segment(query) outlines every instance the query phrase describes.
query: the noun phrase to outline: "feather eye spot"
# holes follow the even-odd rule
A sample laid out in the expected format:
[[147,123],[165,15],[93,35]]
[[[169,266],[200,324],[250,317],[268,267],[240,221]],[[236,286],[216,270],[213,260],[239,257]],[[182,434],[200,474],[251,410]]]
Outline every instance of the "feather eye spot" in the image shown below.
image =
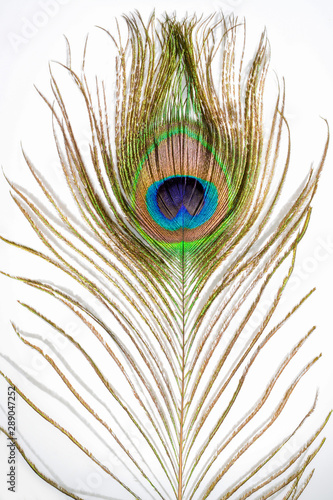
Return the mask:
[[189,128],[180,126],[162,133],[151,140],[151,145],[147,148],[136,174],[134,184],[135,189],[134,206],[140,227],[150,236],[156,240],[168,243],[177,243],[201,240],[220,228],[230,208],[230,184],[226,170],[214,148],[197,133]]

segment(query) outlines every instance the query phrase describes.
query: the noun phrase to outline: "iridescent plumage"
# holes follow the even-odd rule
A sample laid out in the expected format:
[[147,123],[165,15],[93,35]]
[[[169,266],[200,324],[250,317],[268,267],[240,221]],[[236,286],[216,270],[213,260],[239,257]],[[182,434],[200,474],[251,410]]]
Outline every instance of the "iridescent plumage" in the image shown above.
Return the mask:
[[[284,93],[277,94],[268,131],[263,127],[263,94],[269,59],[269,46],[264,32],[248,69],[243,70],[243,46],[238,54],[238,25],[233,18],[206,19],[166,17],[157,24],[153,15],[145,26],[139,15],[126,17],[129,38],[125,47],[109,33],[117,48],[114,122],[110,122],[111,101],[103,83],[96,86],[97,105],[83,73],[80,78],[68,63],[67,69],[85,103],[91,134],[90,158],[82,156],[62,94],[53,74],[51,80],[56,106],[45,99],[52,112],[56,131],[55,138],[63,172],[84,224],[84,231],[51,193],[28,158],[27,163],[35,179],[63,226],[59,226],[18,188],[12,185],[14,199],[53,257],[4,239],[58,267],[75,281],[98,302],[104,313],[58,287],[42,281],[19,278],[29,285],[52,295],[68,308],[108,353],[112,376],[94,361],[94,351],[88,351],[59,325],[31,306],[24,306],[64,337],[82,359],[82,376],[85,362],[106,393],[105,402],[121,413],[121,427],[116,430],[106,423],[69,381],[65,369],[17,331],[22,341],[46,360],[93,420],[109,432],[112,445],[136,479],[128,479],[128,471],[115,473],[86,449],[85,445],[34,403],[18,388],[23,400],[72,442],[118,485],[126,498],[175,498],[185,500],[212,498],[268,498],[281,491],[285,498],[298,498],[310,478],[301,478],[318,449],[307,452],[328,420],[275,472],[262,472],[314,411],[315,402],[303,419],[271,452],[267,450],[227,487],[222,479],[269,429],[283,411],[300,379],[318,359],[316,355],[288,385],[269,417],[252,427],[282,374],[314,329],[310,330],[281,361],[279,367],[266,374],[267,386],[244,412],[233,416],[234,428],[227,427],[228,418],[236,408],[239,397],[250,392],[245,385],[261,351],[313,292],[309,291],[288,313],[272,326],[271,321],[294,267],[296,249],[305,232],[311,214],[311,204],[326,154],[327,142],[319,169],[311,172],[289,206],[279,213],[275,221],[271,222],[289,168],[290,146],[288,141],[285,161],[276,173],[283,129],[288,130],[284,116]],[[281,276],[275,287],[273,299],[246,343],[241,341],[244,331],[271,282],[280,271]],[[80,498],[70,485],[61,485],[33,466],[46,481],[73,498]],[[140,446],[128,448],[127,439],[131,432],[141,437]],[[69,255],[58,249],[53,240],[70,250]],[[119,378],[127,389],[118,391]],[[114,329],[105,318],[112,319],[118,327]],[[237,442],[244,429],[249,434]],[[71,262],[71,251],[78,259]]]

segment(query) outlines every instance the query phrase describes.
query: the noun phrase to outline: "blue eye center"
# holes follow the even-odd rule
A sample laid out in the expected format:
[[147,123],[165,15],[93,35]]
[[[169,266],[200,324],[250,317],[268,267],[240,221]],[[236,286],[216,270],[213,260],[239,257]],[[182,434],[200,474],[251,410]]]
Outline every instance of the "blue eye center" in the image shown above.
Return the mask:
[[192,217],[198,215],[201,211],[204,205],[204,197],[205,193],[204,188],[200,181],[194,177],[184,176],[176,176],[165,179],[159,186],[157,190],[156,197],[157,204],[162,214],[169,220],[174,219],[183,207]]
[[211,182],[191,176],[174,175],[160,180],[152,184],[149,188],[146,195],[146,203],[147,209],[151,216],[158,225],[170,231],[175,231],[182,228],[193,229],[198,227],[208,221],[214,213],[218,204],[218,195],[216,187]]

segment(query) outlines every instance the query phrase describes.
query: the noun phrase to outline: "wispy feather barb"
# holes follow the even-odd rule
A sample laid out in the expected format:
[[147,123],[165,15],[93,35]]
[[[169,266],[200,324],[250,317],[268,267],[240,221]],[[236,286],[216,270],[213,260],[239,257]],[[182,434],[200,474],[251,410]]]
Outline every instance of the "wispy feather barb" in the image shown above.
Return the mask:
[[[297,247],[308,226],[313,198],[329,144],[327,140],[319,168],[311,171],[289,207],[276,215],[276,208],[287,174],[290,158],[289,129],[284,116],[284,87],[277,97],[269,130],[263,130],[263,95],[269,60],[269,46],[265,32],[260,39],[258,49],[248,69],[243,69],[245,36],[241,44],[237,19],[212,16],[206,19],[167,17],[158,22],[153,14],[146,25],[138,14],[125,17],[129,34],[124,46],[118,28],[118,37],[108,32],[118,51],[115,65],[116,95],[114,107],[104,83],[97,80],[94,92],[88,85],[83,62],[81,76],[72,69],[70,59],[65,67],[81,95],[89,119],[91,138],[89,158],[81,152],[67,108],[66,100],[51,71],[51,83],[55,104],[42,96],[52,112],[55,140],[63,173],[82,222],[77,221],[63,206],[25,154],[26,162],[57,220],[11,182],[13,199],[47,249],[47,254],[1,237],[3,241],[25,250],[57,267],[82,287],[83,298],[42,280],[14,277],[33,288],[47,293],[70,310],[91,338],[93,349],[85,341],[65,330],[57,320],[25,303],[21,305],[68,342],[70,352],[79,362],[81,379],[89,373],[86,385],[79,386],[73,373],[54,353],[48,354],[42,344],[13,326],[21,342],[44,358],[95,426],[107,439],[104,446],[118,457],[124,469],[113,471],[103,461],[98,451],[89,451],[88,444],[44,409],[43,404],[32,401],[21,387],[16,388],[22,399],[98,467],[119,489],[120,498],[234,499],[257,498],[298,498],[311,478],[304,475],[323,441],[310,450],[328,419],[272,473],[267,468],[310,417],[316,404],[272,451],[261,453],[260,460],[237,470],[237,466],[260,443],[284,411],[298,383],[320,356],[313,358],[275,400],[271,396],[290,363],[314,329],[309,331],[266,377],[268,382],[262,393],[254,391],[246,412],[239,414],[239,400],[249,393],[248,379],[261,355],[283,326],[313,292],[306,294],[285,317],[274,322],[274,315],[294,267]],[[87,498],[70,484],[60,484],[34,464],[18,440],[17,449],[46,482],[73,498]],[[273,300],[249,338],[244,342],[244,332],[271,284],[275,286]],[[277,170],[282,132],[288,136],[284,164]],[[91,380],[104,397],[86,393]],[[267,415],[266,409],[272,400],[276,407]],[[106,364],[99,363],[96,353],[101,352]],[[233,481],[227,474],[236,468]],[[1,372],[11,385],[16,383]]]

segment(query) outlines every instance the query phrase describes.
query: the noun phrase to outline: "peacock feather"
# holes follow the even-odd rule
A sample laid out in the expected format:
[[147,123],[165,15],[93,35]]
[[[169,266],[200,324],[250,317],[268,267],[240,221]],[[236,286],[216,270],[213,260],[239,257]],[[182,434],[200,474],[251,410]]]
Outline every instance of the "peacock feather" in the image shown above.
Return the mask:
[[[264,372],[258,363],[270,345],[276,346],[284,324],[299,310],[314,290],[293,304],[284,316],[274,319],[294,267],[297,248],[308,227],[313,199],[328,147],[327,140],[319,167],[311,170],[286,207],[280,208],[279,199],[287,177],[290,158],[289,128],[284,115],[285,99],[283,86],[277,93],[268,125],[263,111],[263,96],[270,55],[268,40],[263,32],[252,61],[244,68],[244,38],[239,33],[242,24],[232,17],[186,18],[181,20],[169,15],[158,21],[153,14],[145,25],[139,14],[124,16],[129,33],[125,45],[121,36],[105,31],[118,51],[115,63],[116,86],[115,97],[101,80],[92,88],[85,75],[85,57],[80,74],[72,68],[69,46],[67,64],[62,66],[75,85],[90,124],[90,153],[85,155],[81,152],[65,97],[51,71],[52,100],[41,95],[52,112],[55,141],[61,166],[76,212],[67,209],[26,154],[25,159],[48,208],[10,181],[13,199],[46,249],[46,253],[2,237],[6,243],[24,250],[62,271],[62,276],[82,288],[81,296],[47,280],[10,276],[51,297],[79,323],[86,334],[76,335],[66,330],[60,316],[53,317],[29,303],[21,303],[47,331],[55,332],[69,347],[61,356],[50,339],[13,328],[21,342],[45,361],[61,383],[61,390],[72,398],[69,404],[53,393],[55,404],[54,415],[42,403],[51,388],[36,380],[41,396],[32,400],[23,385],[1,372],[9,384],[15,387],[23,403],[49,425],[61,442],[70,442],[74,452],[91,461],[109,483],[92,495],[51,471],[34,451],[24,445],[24,436],[18,436],[16,448],[40,477],[71,498],[198,499],[298,499],[314,472],[308,467],[325,440],[317,439],[329,417],[285,458],[277,459],[313,414],[317,398],[299,420],[288,427],[288,404],[299,383],[320,356],[314,356],[294,378],[284,378],[299,351],[315,328],[311,329]],[[61,416],[62,407],[81,425],[89,418],[100,437],[95,450],[85,433]],[[248,327],[269,289],[272,298],[257,327]],[[270,433],[283,418],[288,431],[268,447]],[[121,468],[110,467],[103,458],[103,447],[120,460]],[[79,373],[71,370],[72,359],[78,361]],[[247,398],[247,407],[240,412],[241,398]]]

